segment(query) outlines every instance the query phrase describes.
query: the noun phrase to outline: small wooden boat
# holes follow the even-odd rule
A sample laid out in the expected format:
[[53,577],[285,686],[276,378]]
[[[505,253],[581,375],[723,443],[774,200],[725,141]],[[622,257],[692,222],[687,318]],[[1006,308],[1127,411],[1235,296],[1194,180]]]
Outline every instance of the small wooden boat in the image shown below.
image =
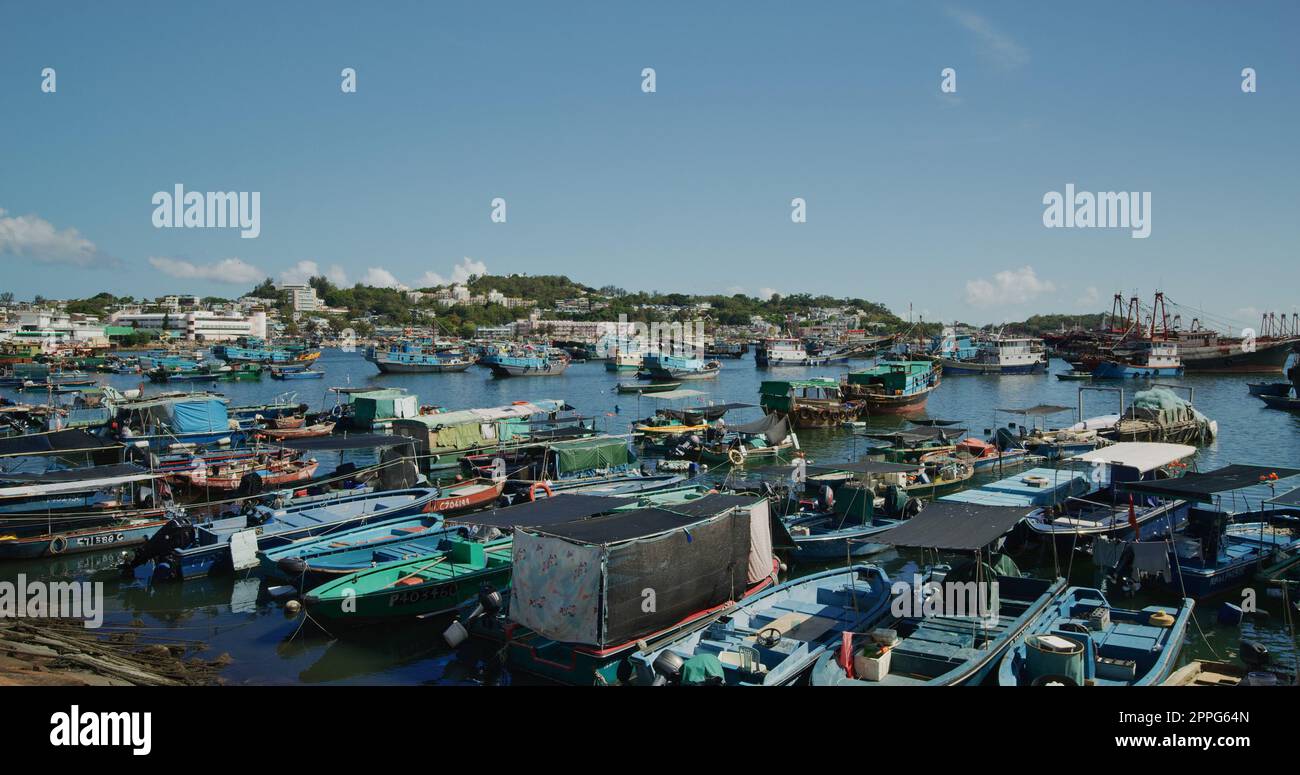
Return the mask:
[[1288,396],[1293,386],[1291,382],[1281,382],[1279,383],[1247,383],[1249,395],[1256,396]]
[[665,392],[675,390],[681,387],[682,382],[653,382],[634,384],[620,383],[615,386],[618,393],[632,394]]
[[1090,371],[1081,371],[1071,369],[1071,370],[1056,373],[1057,380],[1068,381],[1080,381],[1091,380],[1093,376]]
[[1084,587],[1070,587],[1031,624],[1004,655],[998,670],[998,683],[1003,686],[1060,685],[1159,685],[1174,673],[1194,606],[1193,599],[1185,598],[1178,607],[1148,606],[1140,610],[1118,609],[1110,604],[1101,590]]
[[1178,669],[1163,682],[1161,686],[1263,686],[1296,685],[1296,675],[1274,670],[1254,669],[1220,661],[1197,659]]
[[289,439],[311,438],[331,435],[336,425],[332,420],[308,426],[304,425],[291,428],[271,428],[260,430],[260,435],[275,441],[281,441]]
[[282,380],[317,379],[324,377],[324,372],[310,369],[284,369],[277,367],[271,367],[271,375],[273,379]]
[[256,481],[257,489],[280,486],[308,480],[316,473],[319,463],[313,458],[303,460],[276,456],[272,457],[260,456],[248,460],[236,461],[219,465],[199,467],[169,475],[169,479],[192,488],[234,491],[250,487],[250,481]]
[[292,429],[304,427],[305,421],[305,416],[283,416],[269,419],[270,427],[276,429]]
[[638,685],[725,685],[775,686],[793,683],[826,652],[835,650],[845,632],[870,628],[887,613],[890,599],[890,580],[880,568],[870,565],[857,565],[849,569],[825,571],[784,583],[742,600],[733,610],[703,628],[688,632],[654,649],[641,650],[630,657]]
[[920,456],[919,462],[940,464],[949,460],[955,460],[972,466],[976,472],[996,469],[1002,466],[1017,465],[1025,461],[1028,454],[1025,449],[1009,449],[1001,450],[995,445],[980,439],[966,438],[957,443],[951,452],[935,452],[925,453]]

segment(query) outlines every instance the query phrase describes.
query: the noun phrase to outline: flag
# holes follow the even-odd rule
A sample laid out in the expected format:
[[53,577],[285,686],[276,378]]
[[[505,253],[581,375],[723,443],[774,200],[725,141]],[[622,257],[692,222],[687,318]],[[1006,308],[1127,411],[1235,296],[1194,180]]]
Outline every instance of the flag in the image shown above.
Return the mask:
[[1139,525],[1136,516],[1132,492],[1129,495],[1129,510],[1128,521],[1130,526],[1134,533],[1134,541],[1140,541]]

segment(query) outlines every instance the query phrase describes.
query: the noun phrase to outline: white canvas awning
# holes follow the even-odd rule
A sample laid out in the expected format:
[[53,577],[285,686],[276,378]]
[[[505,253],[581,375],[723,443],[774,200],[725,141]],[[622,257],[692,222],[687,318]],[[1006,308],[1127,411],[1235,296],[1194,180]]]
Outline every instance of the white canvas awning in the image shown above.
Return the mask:
[[1181,460],[1196,453],[1196,447],[1178,444],[1146,442],[1124,442],[1086,452],[1069,459],[1073,461],[1079,461],[1091,464],[1100,463],[1134,468],[1143,473],[1147,473],[1170,463]]
[[692,398],[709,395],[707,392],[689,389],[678,389],[674,390],[654,393],[642,393],[643,398],[658,400],[676,400],[688,398]]
[[0,500],[15,498],[82,492],[90,492],[123,484],[160,478],[164,474],[145,471],[141,473],[95,479],[57,482],[53,483],[20,485],[0,488]]

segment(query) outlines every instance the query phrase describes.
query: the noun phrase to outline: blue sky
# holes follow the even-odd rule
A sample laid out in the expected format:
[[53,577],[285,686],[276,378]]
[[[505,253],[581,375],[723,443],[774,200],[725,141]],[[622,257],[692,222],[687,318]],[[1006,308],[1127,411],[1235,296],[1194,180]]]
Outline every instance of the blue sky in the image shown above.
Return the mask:
[[[1171,298],[1252,324],[1260,309],[1295,310],[1300,104],[1300,48],[1293,43],[1300,12],[1294,3],[923,3],[380,3],[226,3],[217,7],[137,2],[10,6],[0,41],[0,287],[22,297],[183,292],[237,296],[259,278],[312,269],[344,279],[420,283],[469,271],[564,273],[589,284],[664,291],[821,292],[877,299],[904,315],[910,303],[927,317],[994,323],[1038,312],[1107,309],[1111,293],[1164,289]],[[1046,229],[1041,198],[1069,183],[1085,191],[1151,191],[1153,229],[1146,240],[1119,229]],[[231,229],[155,229],[151,196],[178,183],[193,191],[260,191],[261,235],[247,240]],[[940,94],[940,70],[957,70],[957,94]],[[357,68],[358,93],[340,92],[342,68]],[[807,200],[807,223],[791,223],[790,200]],[[507,223],[490,222],[492,198],[507,200]],[[43,67],[57,69],[57,93],[41,93]],[[1257,70],[1258,92],[1241,92],[1243,67]],[[643,67],[656,68],[657,92],[640,91]]]

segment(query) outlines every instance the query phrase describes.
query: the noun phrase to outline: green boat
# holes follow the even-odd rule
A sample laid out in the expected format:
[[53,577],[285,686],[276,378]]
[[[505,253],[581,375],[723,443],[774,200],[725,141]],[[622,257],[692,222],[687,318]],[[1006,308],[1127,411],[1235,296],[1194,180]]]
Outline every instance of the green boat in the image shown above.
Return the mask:
[[634,394],[667,392],[679,388],[682,382],[659,382],[657,383],[639,383],[635,384],[619,383],[616,387],[617,393],[630,393]]
[[486,542],[457,537],[447,539],[437,552],[416,559],[386,563],[338,579],[311,590],[304,596],[303,603],[308,614],[324,625],[362,624],[449,612],[474,599],[484,581],[500,589],[509,582],[511,571],[511,537],[507,536]]
[[261,364],[257,363],[242,363],[228,371],[219,372],[217,378],[221,381],[227,381],[260,380],[262,376],[263,368]]

